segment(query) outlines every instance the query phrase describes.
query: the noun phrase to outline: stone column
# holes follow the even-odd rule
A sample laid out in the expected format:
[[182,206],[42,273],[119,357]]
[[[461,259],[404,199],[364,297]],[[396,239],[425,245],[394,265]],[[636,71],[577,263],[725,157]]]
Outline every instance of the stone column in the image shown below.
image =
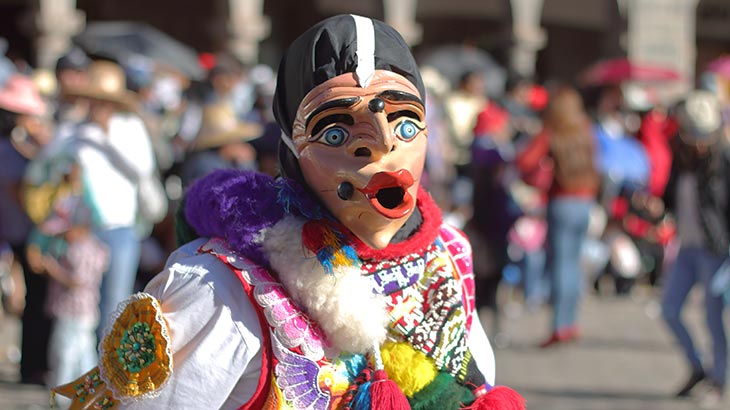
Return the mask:
[[511,51],[510,62],[511,69],[523,75],[530,76],[534,74],[537,56],[537,52],[545,46],[547,40],[547,36],[544,30],[540,26],[543,7],[543,0],[510,0],[512,10],[513,22],[513,34],[514,44]]
[[385,22],[395,28],[403,37],[407,43],[411,46],[418,44],[422,38],[422,27],[416,23],[416,13],[418,4],[418,0],[383,0]]
[[666,102],[672,102],[694,87],[696,48],[695,42],[696,34],[696,11],[698,0],[634,0],[628,3],[628,45],[627,49],[629,59],[636,62],[653,64],[677,70],[683,78],[678,82],[662,84],[645,84],[646,88],[653,88],[655,93]]
[[229,51],[243,62],[251,64],[257,63],[259,59],[259,42],[268,37],[270,33],[270,22],[269,18],[263,15],[263,0],[229,0],[229,22],[228,22],[230,37],[228,44]]
[[57,59],[67,51],[71,45],[71,38],[83,30],[85,26],[85,13],[76,9],[76,0],[39,0],[39,9],[36,18],[36,23],[39,33],[36,46],[37,52],[37,67],[49,69],[53,68]]

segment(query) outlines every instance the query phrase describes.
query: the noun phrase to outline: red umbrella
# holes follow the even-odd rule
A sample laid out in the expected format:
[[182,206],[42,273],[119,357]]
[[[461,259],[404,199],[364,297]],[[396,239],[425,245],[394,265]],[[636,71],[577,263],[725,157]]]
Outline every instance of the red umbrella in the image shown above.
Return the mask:
[[730,78],[730,55],[726,55],[717,58],[708,63],[707,67],[707,71],[715,73],[726,78]]
[[646,82],[667,81],[673,81],[678,80],[682,77],[676,70],[656,65],[632,62],[627,58],[617,58],[615,59],[604,60],[594,64],[584,71],[580,76],[581,82],[586,85],[617,85],[627,81],[642,81]]

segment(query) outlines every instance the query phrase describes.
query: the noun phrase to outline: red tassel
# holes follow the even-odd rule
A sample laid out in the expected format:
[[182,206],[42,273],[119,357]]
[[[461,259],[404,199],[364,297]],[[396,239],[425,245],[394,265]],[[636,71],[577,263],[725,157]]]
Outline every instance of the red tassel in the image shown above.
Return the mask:
[[395,382],[389,379],[385,370],[376,370],[370,391],[371,397],[371,410],[410,410],[411,408],[407,399]]
[[325,229],[320,221],[316,220],[317,221],[309,221],[304,224],[302,233],[302,237],[303,245],[308,249],[316,254],[324,245],[324,229]]
[[488,393],[480,395],[471,405],[463,408],[463,410],[526,410],[526,404],[524,399],[517,391],[505,386],[499,386],[491,389]]

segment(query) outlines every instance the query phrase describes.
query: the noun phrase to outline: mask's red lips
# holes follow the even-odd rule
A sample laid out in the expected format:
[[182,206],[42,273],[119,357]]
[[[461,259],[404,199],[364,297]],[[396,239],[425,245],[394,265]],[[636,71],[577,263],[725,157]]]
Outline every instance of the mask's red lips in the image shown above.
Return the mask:
[[363,188],[359,189],[367,198],[376,211],[388,218],[395,219],[405,216],[412,210],[415,200],[409,193],[408,190],[414,183],[414,179],[410,172],[404,169],[393,172],[380,172],[373,175],[367,185]]

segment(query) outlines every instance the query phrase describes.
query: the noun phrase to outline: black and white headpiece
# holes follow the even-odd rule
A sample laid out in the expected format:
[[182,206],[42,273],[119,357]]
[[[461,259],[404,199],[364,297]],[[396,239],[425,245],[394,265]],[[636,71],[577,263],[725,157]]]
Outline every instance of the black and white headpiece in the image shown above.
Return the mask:
[[273,108],[276,119],[283,131],[282,138],[289,144],[296,113],[300,103],[311,90],[320,84],[339,75],[350,72],[355,73],[360,86],[367,87],[375,69],[387,70],[400,74],[414,84],[419,91],[421,98],[425,100],[425,90],[417,65],[406,42],[396,30],[383,22],[364,17],[352,15],[338,15],[322,21],[305,32],[290,45],[280,63]]

